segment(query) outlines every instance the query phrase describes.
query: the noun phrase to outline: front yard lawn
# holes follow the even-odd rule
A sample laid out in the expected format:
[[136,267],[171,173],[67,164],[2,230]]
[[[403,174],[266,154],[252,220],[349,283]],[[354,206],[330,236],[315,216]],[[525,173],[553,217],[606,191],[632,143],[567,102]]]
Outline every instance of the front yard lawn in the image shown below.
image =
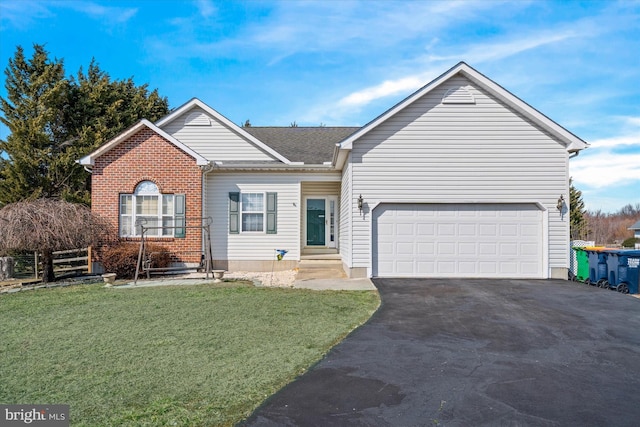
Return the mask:
[[127,289],[106,289],[98,284],[24,292],[0,296],[0,404],[70,404],[72,425],[85,426],[131,425],[136,426],[233,425],[249,415],[263,400],[307,369],[354,328],[367,320],[380,303],[376,292],[333,292],[245,287],[224,288],[206,285]]

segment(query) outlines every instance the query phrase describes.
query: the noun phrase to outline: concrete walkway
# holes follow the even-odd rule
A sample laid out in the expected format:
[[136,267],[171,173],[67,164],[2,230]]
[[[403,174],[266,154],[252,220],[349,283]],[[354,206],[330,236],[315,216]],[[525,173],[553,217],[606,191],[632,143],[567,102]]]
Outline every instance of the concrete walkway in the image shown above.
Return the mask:
[[[377,290],[369,278],[351,279],[347,278],[340,262],[321,260],[306,260],[301,262],[294,279],[286,286],[279,287],[291,287],[295,289],[330,290],[349,290],[353,291],[368,290]],[[193,285],[207,283],[215,283],[212,278],[207,279],[204,273],[192,273],[190,274],[158,277],[150,279],[139,279],[136,285],[132,282],[117,286],[117,288],[132,288],[162,286],[176,286]],[[256,286],[263,286],[260,282],[267,283],[271,281],[263,277],[269,273],[249,273],[245,275],[247,280],[253,280]],[[224,278],[231,276],[236,279],[237,274],[230,274]],[[275,275],[281,272],[274,272]]]
[[369,278],[356,279],[340,278],[338,279],[314,279],[296,280],[292,288],[299,289],[326,290],[375,290],[377,289],[373,284]]
[[348,279],[342,267],[342,261],[333,259],[316,259],[314,260],[302,260],[299,264],[299,269],[293,284],[293,288],[302,289],[327,290],[376,290],[375,286],[368,278],[354,279]]

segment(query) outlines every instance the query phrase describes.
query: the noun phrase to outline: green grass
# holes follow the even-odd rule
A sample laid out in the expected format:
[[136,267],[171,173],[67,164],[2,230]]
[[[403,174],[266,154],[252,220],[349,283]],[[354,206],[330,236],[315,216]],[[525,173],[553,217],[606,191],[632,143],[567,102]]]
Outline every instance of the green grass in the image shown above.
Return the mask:
[[97,284],[64,288],[46,289],[0,296],[0,403],[70,404],[72,425],[93,426],[233,425],[247,416],[265,399],[311,366],[354,328],[367,320],[380,303],[376,292],[332,292],[244,287],[223,288],[209,285],[131,289],[106,289]]

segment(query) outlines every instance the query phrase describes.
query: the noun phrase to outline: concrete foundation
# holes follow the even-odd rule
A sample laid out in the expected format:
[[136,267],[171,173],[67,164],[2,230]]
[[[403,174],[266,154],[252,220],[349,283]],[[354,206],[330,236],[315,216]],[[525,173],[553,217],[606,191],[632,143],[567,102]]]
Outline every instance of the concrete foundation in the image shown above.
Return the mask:
[[214,260],[213,268],[217,270],[224,270],[229,272],[240,271],[265,272],[291,270],[298,267],[298,260],[283,260],[279,261],[275,260],[245,260],[241,261],[231,260]]
[[566,268],[551,268],[550,275],[551,275],[550,279],[555,279],[568,280],[568,271],[570,271]]
[[359,267],[349,268],[344,262],[343,264],[343,268],[348,278],[353,279],[368,278],[367,269],[368,268],[363,267]]

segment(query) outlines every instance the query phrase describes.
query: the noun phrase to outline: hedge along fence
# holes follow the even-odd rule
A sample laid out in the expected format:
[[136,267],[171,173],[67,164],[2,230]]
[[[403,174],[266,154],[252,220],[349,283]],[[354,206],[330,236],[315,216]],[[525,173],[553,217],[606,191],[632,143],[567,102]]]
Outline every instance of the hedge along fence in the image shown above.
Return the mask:
[[[18,252],[13,253],[9,256],[0,258],[2,267],[0,274],[0,280],[15,279],[32,279],[37,280],[42,277],[42,271],[41,254],[34,252]],[[53,252],[54,273],[56,276],[71,273],[75,273],[80,274],[85,273],[92,274],[92,262],[91,264],[92,251],[91,247],[82,248]]]

